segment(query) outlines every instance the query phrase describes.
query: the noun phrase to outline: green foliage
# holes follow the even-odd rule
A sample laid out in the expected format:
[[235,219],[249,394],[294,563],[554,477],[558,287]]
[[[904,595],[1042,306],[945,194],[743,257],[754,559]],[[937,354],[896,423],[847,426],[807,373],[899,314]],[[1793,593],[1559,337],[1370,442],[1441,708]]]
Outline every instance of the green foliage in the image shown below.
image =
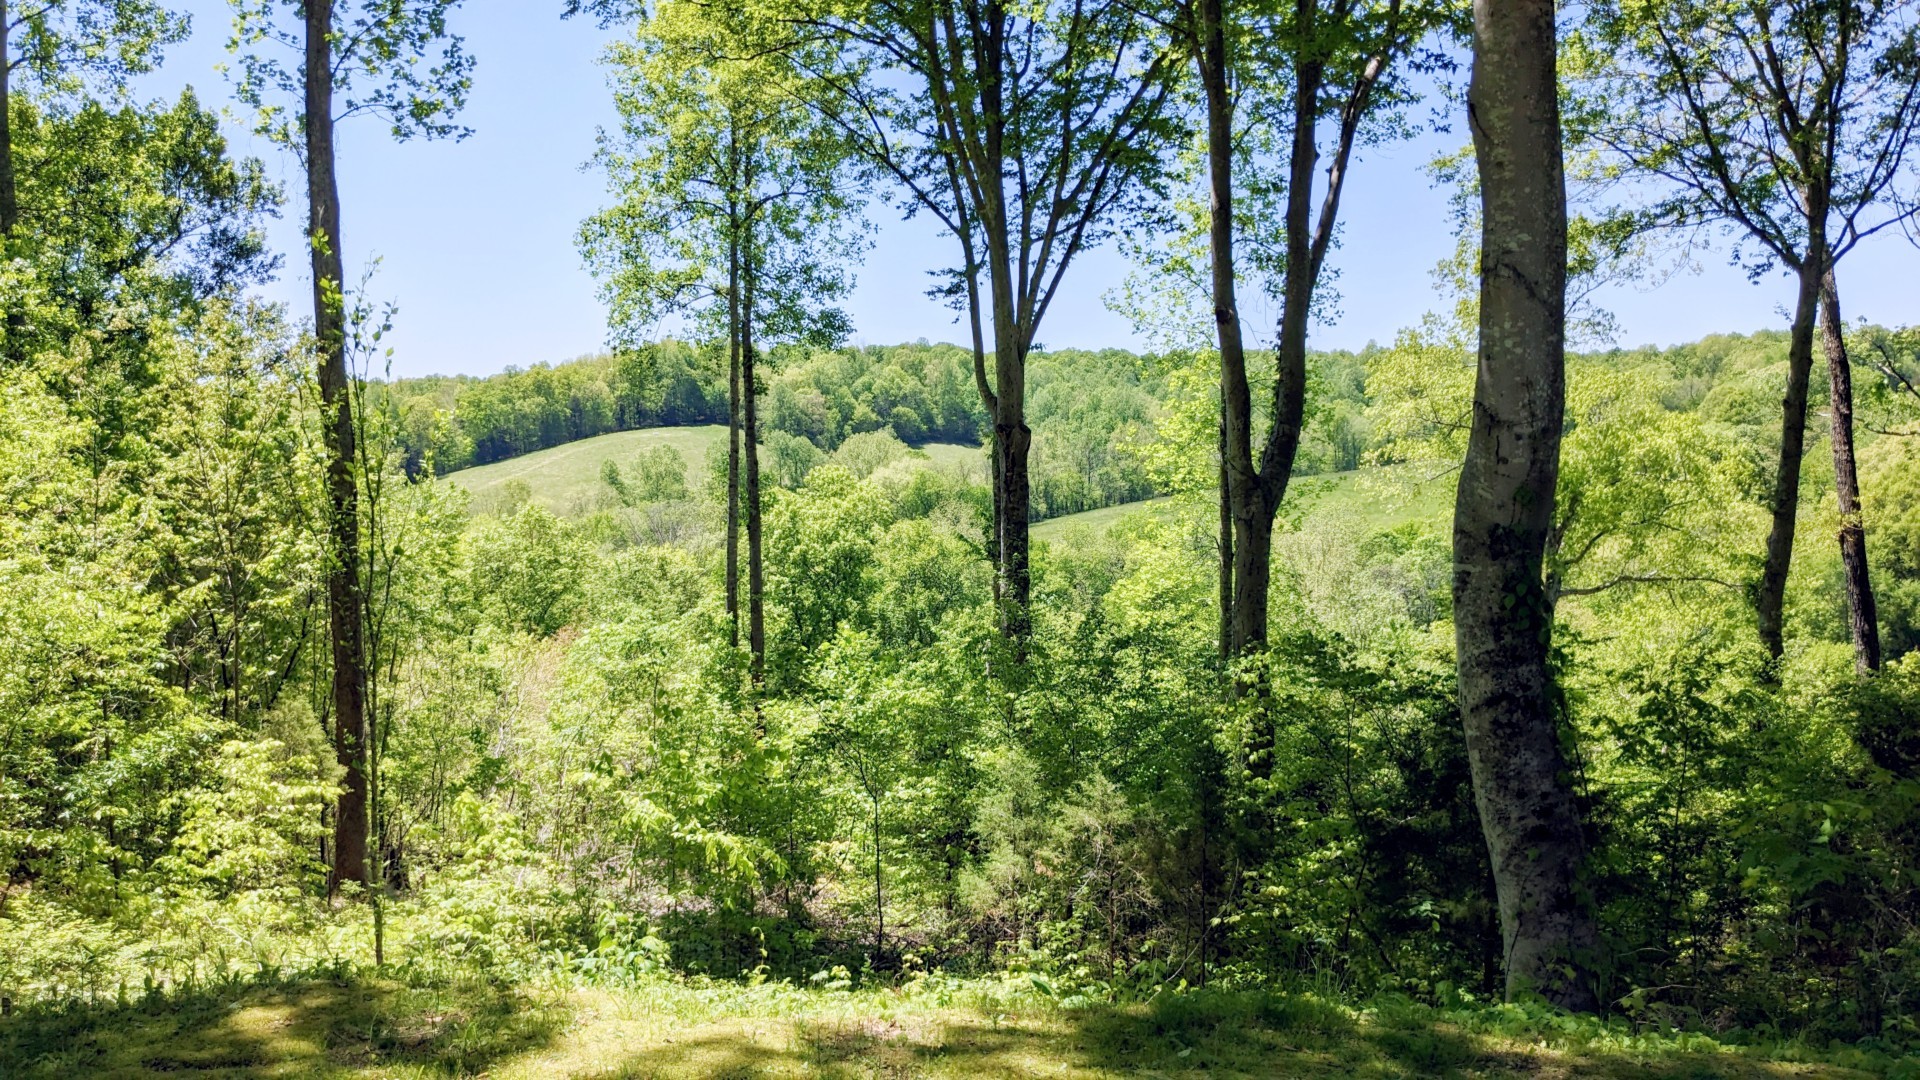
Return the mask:
[[817,65],[816,48],[773,49],[702,5],[667,0],[639,20],[632,39],[614,45],[607,54],[622,125],[602,140],[596,161],[607,173],[616,203],[582,225],[579,246],[601,285],[615,342],[637,349],[666,316],[691,313],[705,340],[721,339],[743,348],[785,342],[832,346],[847,336],[846,316],[826,305],[851,287],[843,267],[854,249],[855,182],[840,129],[811,107],[818,85],[802,74]]
[[[447,18],[462,0],[328,0],[333,10],[330,69],[337,120],[367,114],[386,122],[394,139],[461,137],[468,133],[451,119],[464,107],[474,65],[460,37],[449,34]],[[290,50],[303,61],[291,67],[263,46],[296,44],[302,37],[281,20],[297,21],[305,15],[304,0],[229,0],[234,14],[230,49],[239,56],[234,78],[236,97],[254,110],[254,131],[284,146],[300,145],[302,112],[287,105],[306,101],[304,50],[296,45]]]
[[[335,791],[320,404],[301,335],[234,292],[270,268],[256,229],[276,197],[255,163],[235,161],[201,104],[84,97],[150,64],[174,25],[145,4],[57,4],[28,19],[29,88],[11,109],[27,217],[5,253],[9,343],[0,389],[0,998],[1,1055],[52,1075],[205,1065],[254,1008],[296,1010],[243,1064],[310,1042],[312,1068],[506,1069],[553,1034],[509,984],[710,1024],[727,1014],[888,1011],[988,1009],[1001,1072],[1016,1009],[1105,1068],[1256,1070],[1298,1060],[1329,1074],[1578,1068],[1711,1073],[1731,1051],[1697,1032],[1869,1041],[1851,1060],[1919,1044],[1920,516],[1912,329],[1857,328],[1867,518],[1892,662],[1872,680],[1851,673],[1823,466],[1811,468],[1785,660],[1774,666],[1753,646],[1742,588],[1756,561],[1784,341],[1774,333],[1570,356],[1567,436],[1547,567],[1561,729],[1585,823],[1609,1020],[1474,1004],[1499,986],[1502,943],[1454,697],[1445,501],[1474,375],[1459,310],[1376,349],[1313,356],[1309,426],[1295,505],[1274,536],[1273,647],[1229,666],[1218,652],[1217,374],[1203,348],[1157,355],[1032,349],[1027,390],[1034,515],[1057,516],[1171,495],[1098,531],[1066,522],[1036,548],[1032,639],[1018,658],[1005,649],[992,569],[984,414],[964,347],[839,347],[831,299],[853,240],[846,132],[818,78],[863,51],[756,53],[782,30],[757,8],[672,3],[652,11],[614,51],[623,125],[605,147],[619,205],[587,228],[621,321],[618,354],[476,378],[353,382],[367,611],[375,884],[326,900]],[[768,655],[755,671],[722,610],[724,505],[712,461],[728,399],[721,347],[639,339],[670,309],[711,321],[752,287],[764,369]],[[342,5],[346,111],[380,111],[406,133],[447,134],[469,70],[439,3]],[[1062,83],[1019,71],[1021,100],[1098,121],[1066,86],[1107,93],[1151,60],[1132,10],[1101,7],[1072,42],[1068,7],[1039,3],[1011,16]],[[919,154],[908,174],[940,188],[940,104],[861,82]],[[741,221],[689,206],[689,189],[716,177],[749,202],[832,180],[839,194]],[[1010,135],[1057,177],[1091,155],[1022,120]],[[903,23],[858,6],[811,9],[833,35],[862,27],[896,43]],[[298,5],[245,0],[236,34],[250,55]],[[255,105],[296,74],[250,58],[240,78]],[[359,1000],[391,994],[438,1017],[418,1032]],[[128,1049],[163,1019],[191,1044],[174,1056]],[[358,982],[373,933],[386,944],[380,983]],[[1131,144],[1114,167],[1159,174]]]
[[22,209],[18,234],[7,243],[19,277],[8,281],[14,296],[34,298],[34,315],[13,347],[20,354],[54,349],[78,332],[117,324],[103,336],[100,365],[116,359],[119,378],[146,377],[127,351],[148,341],[154,318],[193,311],[226,290],[255,284],[270,276],[279,261],[264,249],[262,218],[278,210],[279,195],[257,160],[233,160],[217,116],[187,90],[175,102],[144,105],[14,96],[11,147]]
[[483,524],[470,538],[475,595],[501,627],[545,636],[555,634],[578,614],[586,572],[588,548],[571,525],[538,505],[525,506],[507,520]]

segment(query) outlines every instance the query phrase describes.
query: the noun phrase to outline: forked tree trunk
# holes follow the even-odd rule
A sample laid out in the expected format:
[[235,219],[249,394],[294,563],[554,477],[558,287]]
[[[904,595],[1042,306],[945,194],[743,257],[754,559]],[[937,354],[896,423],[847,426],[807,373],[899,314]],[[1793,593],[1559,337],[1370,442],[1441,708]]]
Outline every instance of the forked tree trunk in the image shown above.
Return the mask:
[[1839,539],[1850,628],[1858,673],[1866,676],[1879,670],[1882,662],[1876,602],[1869,575],[1866,540],[1854,446],[1852,381],[1834,270],[1828,266],[1822,280],[1820,307],[1824,349],[1829,370],[1831,394],[1831,435],[1840,519]]
[[[1808,396],[1822,274],[1819,254],[1825,250],[1824,229],[1810,240],[1798,273],[1799,290],[1789,343],[1787,385],[1782,400],[1782,421],[1778,465],[1769,502],[1771,519],[1761,576],[1755,588],[1754,600],[1759,636],[1776,664],[1784,653],[1784,601],[1797,525],[1801,475],[1804,461]],[[1825,213],[1823,206],[1815,221],[1824,221]]]
[[1593,1010],[1596,1000],[1591,970],[1595,923],[1577,885],[1583,856],[1582,831],[1559,742],[1548,661],[1551,627],[1542,589],[1542,562],[1554,507],[1564,412],[1566,206],[1556,71],[1554,0],[1475,0],[1474,56],[1469,103],[1483,202],[1479,361],[1470,440],[1458,490],[1454,531],[1456,632],[1461,706],[1476,797],[1493,869],[1503,934],[1507,995],[1531,991],[1572,1010]]
[[[1233,129],[1234,106],[1229,79],[1223,0],[1202,0],[1196,6],[1198,43],[1196,62],[1203,90],[1206,113],[1209,188],[1210,277],[1221,368],[1219,599],[1221,610],[1221,654],[1227,661],[1242,656],[1255,636],[1237,617],[1249,612],[1249,604],[1237,589],[1251,578],[1240,560],[1248,553],[1244,537],[1256,518],[1244,494],[1258,486],[1251,461],[1251,400],[1242,328],[1238,318],[1234,244]],[[1265,601],[1258,605],[1263,629]]]
[[331,29],[332,4],[306,4],[305,31],[305,144],[310,211],[310,242],[316,339],[320,352],[319,379],[326,436],[330,555],[327,571],[336,760],[345,773],[337,804],[331,882],[367,883],[369,788],[367,772],[365,601],[361,579],[358,495],[354,473],[357,446],[350,378],[347,368],[339,200],[334,141]]
[[[1231,520],[1230,602],[1225,614],[1225,653],[1230,657],[1259,652],[1268,640],[1273,530],[1286,496],[1304,429],[1309,325],[1318,282],[1337,221],[1347,171],[1373,91],[1400,46],[1397,38],[1398,2],[1388,5],[1390,29],[1380,50],[1366,59],[1336,110],[1339,132],[1332,152],[1322,161],[1319,123],[1327,109],[1327,37],[1340,31],[1321,29],[1320,18],[1348,18],[1338,5],[1324,13],[1319,0],[1295,0],[1296,33],[1288,70],[1293,109],[1284,236],[1286,250],[1270,424],[1256,460],[1252,439],[1253,415],[1245,352],[1234,302],[1233,210],[1231,173],[1233,114],[1223,0],[1200,0],[1196,7],[1200,65],[1207,113],[1209,170],[1214,203],[1211,222],[1212,278],[1222,362],[1222,468],[1226,518]],[[1315,175],[1324,163],[1327,181],[1318,210],[1314,206]]]

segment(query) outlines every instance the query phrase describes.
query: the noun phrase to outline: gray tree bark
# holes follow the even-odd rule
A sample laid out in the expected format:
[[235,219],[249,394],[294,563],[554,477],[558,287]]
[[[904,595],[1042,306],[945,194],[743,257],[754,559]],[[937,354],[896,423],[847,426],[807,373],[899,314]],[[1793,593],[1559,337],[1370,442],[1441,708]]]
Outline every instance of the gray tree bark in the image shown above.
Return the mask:
[[1558,736],[1549,655],[1551,625],[1542,585],[1544,549],[1554,509],[1564,411],[1566,201],[1556,74],[1554,0],[1476,0],[1469,110],[1482,189],[1483,220],[1479,357],[1471,434],[1456,503],[1454,591],[1461,705],[1478,808],[1492,863],[1501,920],[1508,996],[1532,991],[1563,1007],[1590,1011],[1597,1006],[1591,969],[1595,922],[1577,884],[1584,851],[1581,827]]
[[1245,636],[1236,632],[1236,535],[1236,493],[1245,486],[1232,472],[1231,462],[1251,460],[1249,424],[1243,421],[1251,412],[1243,335],[1238,315],[1235,273],[1232,102],[1222,0],[1200,0],[1196,6],[1198,41],[1196,61],[1205,100],[1210,198],[1209,218],[1211,287],[1221,368],[1219,580],[1220,648],[1223,660],[1232,660],[1245,646]]
[[316,341],[320,351],[320,385],[327,456],[330,556],[327,572],[336,760],[345,773],[337,804],[331,883],[367,881],[369,786],[367,768],[365,598],[361,580],[358,491],[354,473],[357,445],[350,377],[347,369],[339,197],[334,139],[332,60],[332,4],[305,4],[304,129],[310,216],[309,229]]
[[1852,381],[1834,272],[1830,264],[1822,278],[1820,308],[1824,350],[1829,369],[1831,434],[1840,518],[1839,540],[1850,627],[1858,674],[1869,675],[1881,668],[1882,654],[1877,622],[1877,606],[1869,572],[1865,526],[1862,514],[1854,438]]
[[1784,653],[1784,601],[1796,532],[1801,478],[1805,453],[1806,421],[1816,319],[1818,311],[1821,274],[1819,258],[1825,248],[1824,207],[1814,220],[1818,234],[1808,244],[1807,252],[1797,270],[1799,286],[1795,315],[1790,330],[1787,385],[1781,401],[1782,422],[1778,464],[1769,501],[1770,523],[1761,576],[1755,588],[1754,601],[1759,634],[1772,659],[1777,662]]

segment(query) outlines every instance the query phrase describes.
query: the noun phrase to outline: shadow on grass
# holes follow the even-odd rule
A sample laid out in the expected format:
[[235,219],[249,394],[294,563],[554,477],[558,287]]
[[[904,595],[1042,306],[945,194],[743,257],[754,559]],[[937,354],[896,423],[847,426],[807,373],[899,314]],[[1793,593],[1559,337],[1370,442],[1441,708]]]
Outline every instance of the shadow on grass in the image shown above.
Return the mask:
[[1642,1053],[1596,1049],[1561,1052],[1545,1049],[1525,1039],[1485,1035],[1412,1014],[1358,1021],[1350,1011],[1313,999],[1262,995],[1201,994],[1165,997],[1148,1006],[997,1013],[955,1010],[870,1017],[801,1018],[771,1034],[731,1019],[680,1032],[666,1043],[623,1055],[606,1074],[643,1080],[753,1076],[969,1078],[1161,1076],[1168,1077],[1405,1078],[1506,1078],[1539,1077],[1782,1080],[1789,1077],[1837,1079],[1869,1074],[1732,1054]]
[[562,1010],[511,991],[481,984],[417,988],[385,981],[360,979],[349,981],[315,980],[221,988],[163,996],[136,1003],[99,1002],[37,1008],[0,1020],[0,1076],[25,1080],[136,1077],[183,1072],[201,1077],[343,1077],[378,1068],[414,1065],[434,1074],[471,1075],[549,1044],[566,1020]]
[[0,1078],[27,1080],[150,1076],[339,1078],[431,1076],[697,1078],[760,1077],[1093,1078],[1097,1077],[1482,1078],[1557,1077],[1776,1080],[1792,1077],[1838,1080],[1870,1074],[1731,1052],[1690,1052],[1648,1044],[1582,1043],[1556,1050],[1539,1032],[1488,1028],[1477,1015],[1392,1006],[1361,1013],[1313,997],[1209,992],[1164,995],[1150,1004],[1086,1009],[943,1007],[909,997],[818,995],[795,1012],[788,1005],[693,1019],[677,1012],[671,996],[541,998],[478,982],[419,988],[386,981],[308,981],[174,996],[136,1005],[101,1004],[42,1010],[0,1020]]

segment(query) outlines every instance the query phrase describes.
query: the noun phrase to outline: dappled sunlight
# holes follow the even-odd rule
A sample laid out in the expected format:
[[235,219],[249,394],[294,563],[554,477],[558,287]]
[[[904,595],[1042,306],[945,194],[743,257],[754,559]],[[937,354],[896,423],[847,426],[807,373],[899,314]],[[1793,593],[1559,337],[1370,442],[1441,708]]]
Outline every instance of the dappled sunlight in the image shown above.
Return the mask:
[[1471,1077],[1734,1078],[1847,1078],[1869,1074],[1742,1053],[1573,1041],[1545,1029],[1504,1034],[1475,1031],[1426,1014],[1357,1012],[1311,998],[1255,995],[1165,995],[1150,1004],[1063,1009],[1043,1004],[1016,1008],[938,1006],[890,991],[846,993],[741,987],[718,1009],[710,991],[666,984],[625,993],[585,990],[535,997],[477,986],[414,990],[390,983],[314,981],[237,993],[184,996],[159,1007],[110,1005],[12,1017],[0,1025],[0,1051],[23,1080],[126,1078],[175,1073],[214,1078],[397,1078],[486,1075],[504,1080],[558,1080],[576,1077],[662,1078],[763,1077],[1104,1077],[1127,1076],[1355,1078]]

